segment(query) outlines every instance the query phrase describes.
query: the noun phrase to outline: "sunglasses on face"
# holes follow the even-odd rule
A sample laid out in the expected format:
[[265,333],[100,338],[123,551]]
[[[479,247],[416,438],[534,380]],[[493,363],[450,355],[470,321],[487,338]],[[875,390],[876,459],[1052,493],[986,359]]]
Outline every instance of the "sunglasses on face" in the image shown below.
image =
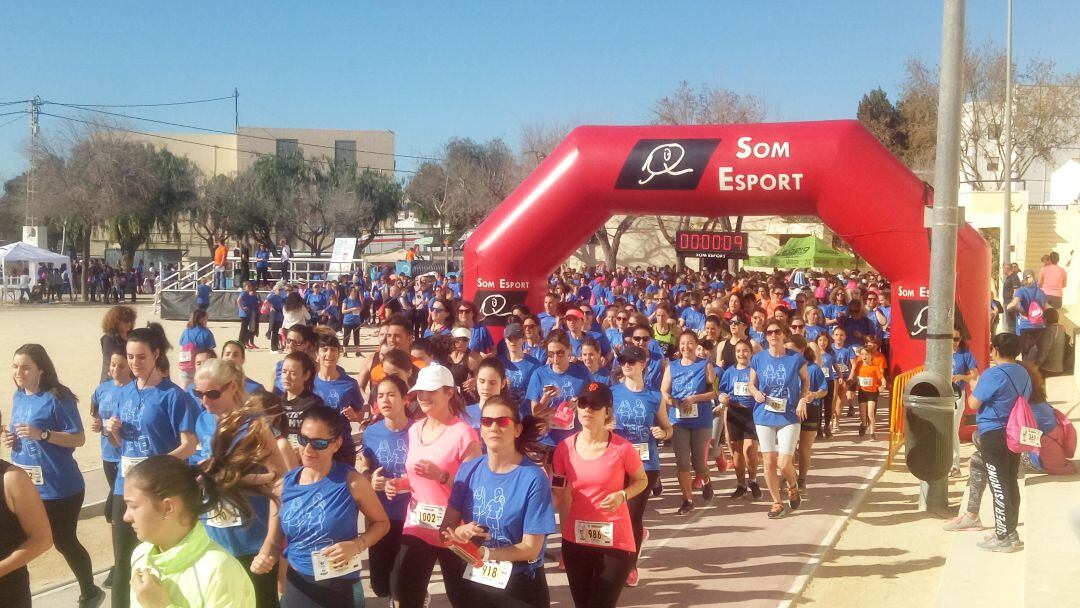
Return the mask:
[[507,416],[501,416],[499,417],[480,417],[480,423],[482,427],[489,427],[495,425],[501,428],[507,427],[514,423],[513,417]]
[[582,409],[589,409],[595,411],[600,411],[605,409],[606,405],[602,403],[594,403],[586,400],[582,400],[578,399],[577,402],[577,408]]
[[456,311],[460,314],[464,314],[473,312],[469,309],[459,309]]
[[627,321],[628,319],[628,317],[624,316],[616,316],[616,320],[619,321]]
[[790,327],[793,329],[800,329],[805,327],[805,324],[792,324]]
[[649,338],[648,336],[634,336],[630,339],[634,342],[646,342],[650,339]]
[[302,434],[297,434],[297,441],[301,447],[306,447],[309,445],[318,451],[326,450],[336,438],[328,439],[310,438]]
[[192,389],[192,393],[196,398],[201,400],[204,397],[208,398],[212,400],[216,400],[220,398],[228,384],[220,389],[205,391],[200,391],[196,389]]
[[446,312],[446,309],[441,307],[434,307],[430,309],[433,312]]
[[765,331],[766,335],[778,335],[783,334],[783,330],[779,329],[770,329]]
[[557,357],[566,355],[568,351],[564,350],[555,350],[551,351],[548,351],[548,355],[553,357]]
[[303,345],[307,342],[303,341],[305,340],[286,339],[285,343],[288,345],[294,346],[298,346]]

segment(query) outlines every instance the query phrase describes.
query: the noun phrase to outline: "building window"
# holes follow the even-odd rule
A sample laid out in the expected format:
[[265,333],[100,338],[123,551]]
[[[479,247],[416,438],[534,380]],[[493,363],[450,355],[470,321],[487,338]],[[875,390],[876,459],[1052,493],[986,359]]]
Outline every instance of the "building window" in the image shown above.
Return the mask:
[[999,163],[998,159],[991,158],[986,160],[986,170],[990,172],[997,172],[999,169]]
[[276,153],[278,157],[283,157],[299,153],[298,139],[276,139]]
[[357,162],[357,142],[354,140],[335,140],[335,163],[340,166],[356,166]]
[[999,123],[995,123],[993,122],[988,124],[988,139],[996,141],[1001,139],[1002,133],[1002,125]]

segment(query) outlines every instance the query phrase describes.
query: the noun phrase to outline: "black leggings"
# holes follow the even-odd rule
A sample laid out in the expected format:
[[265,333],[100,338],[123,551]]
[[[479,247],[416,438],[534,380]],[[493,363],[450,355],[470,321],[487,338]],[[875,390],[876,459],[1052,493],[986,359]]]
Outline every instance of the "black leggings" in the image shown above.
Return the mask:
[[1008,449],[1004,429],[998,429],[981,434],[979,451],[981,452],[993,501],[996,536],[1001,539],[1016,531],[1020,502],[1020,495],[1018,479],[1020,456]]
[[289,567],[286,573],[285,588],[280,605],[290,608],[351,608],[364,605],[363,598],[363,589],[359,579],[338,578],[316,581],[312,577],[297,571]]
[[121,496],[116,496],[113,501],[112,508],[112,523],[111,527],[114,558],[113,583],[113,590],[111,594],[111,608],[130,608],[130,596],[128,589],[131,577],[131,556],[139,542],[130,524],[123,521],[126,506]]
[[470,608],[548,608],[550,604],[550,594],[543,569],[539,568],[530,576],[524,573],[518,573],[511,576],[505,589],[499,589],[469,581],[463,581],[463,590],[466,600],[460,606]]
[[360,336],[359,332],[360,330],[360,324],[354,325],[343,325],[343,340],[342,344],[343,348],[348,348],[350,341],[350,336],[352,336],[352,340],[358,349],[359,348]]
[[399,604],[399,608],[422,608],[434,566],[438,562],[442,573],[445,591],[452,606],[465,606],[466,599],[462,586],[465,563],[449,549],[432,546],[415,536],[403,535],[391,579],[392,596]]
[[118,474],[119,466],[119,462],[102,461],[103,469],[108,485],[108,490],[105,501],[104,512],[106,523],[112,523],[112,507],[113,503],[116,498],[113,491],[115,480]]
[[822,414],[819,423],[819,432],[823,432],[827,430],[831,432],[831,427],[833,416],[833,404],[835,392],[835,382],[827,381],[828,390],[827,394],[822,400]]
[[630,516],[635,543],[637,550],[634,554],[633,566],[636,567],[638,556],[640,552],[644,534],[643,517],[650,494],[650,489],[654,487],[660,475],[659,471],[646,471],[647,479],[647,484],[646,489],[635,496],[628,501],[628,508]]
[[75,495],[60,499],[43,500],[45,511],[51,527],[54,546],[63,557],[77,578],[82,596],[87,597],[92,596],[96,587],[94,583],[90,556],[77,537],[77,524],[86,491],[81,491]]
[[627,577],[634,565],[635,554],[622,550],[581,545],[568,541],[564,538],[562,544],[562,552],[571,594],[576,608],[614,608],[626,582]]
[[241,564],[251,580],[254,588],[255,596],[255,608],[279,608],[280,604],[278,593],[278,574],[280,561],[275,563],[270,572],[263,574],[255,574],[251,572],[250,567],[255,555],[234,556]]
[[389,597],[391,590],[391,576],[400,546],[404,521],[398,521],[390,520],[390,530],[377,543],[369,548],[369,579],[374,594],[378,597]]
[[246,345],[250,342],[254,342],[254,339],[258,336],[259,322],[258,317],[259,313],[257,310],[241,316],[241,325],[239,333],[239,341]]

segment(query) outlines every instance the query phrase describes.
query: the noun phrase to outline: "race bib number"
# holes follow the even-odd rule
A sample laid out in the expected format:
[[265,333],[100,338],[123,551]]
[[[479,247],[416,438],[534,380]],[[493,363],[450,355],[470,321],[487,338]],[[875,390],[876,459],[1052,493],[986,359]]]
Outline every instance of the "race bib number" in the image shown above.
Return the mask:
[[613,532],[614,524],[611,522],[601,522],[577,521],[575,524],[575,539],[578,544],[606,547],[613,547]]
[[471,564],[467,566],[464,576],[465,579],[480,584],[499,589],[505,589],[512,573],[513,564],[509,561],[487,561],[479,568],[475,568]]
[[676,419],[685,419],[696,418],[698,414],[698,403],[689,403],[682,401],[676,409]]
[[1041,441],[1042,431],[1036,428],[1021,427],[1021,429],[1019,440],[1022,445],[1038,448],[1041,447]]
[[178,359],[180,363],[188,363],[192,361],[192,351],[188,350],[181,350],[178,354]]
[[206,525],[215,528],[225,528],[238,527],[243,525],[240,513],[236,509],[229,505],[223,505],[214,511],[213,516],[206,520]]
[[419,503],[410,515],[410,525],[436,530],[440,527],[446,512],[446,508],[442,506]]
[[645,443],[637,443],[633,444],[633,446],[637,452],[639,456],[642,461],[650,461],[650,448],[649,443]]
[[21,468],[29,475],[34,485],[39,486],[44,485],[43,471],[41,466],[33,465],[17,465]]
[[570,430],[574,428],[575,409],[570,402],[564,402],[557,407],[553,415],[552,424],[552,429],[563,430]]
[[358,553],[346,564],[342,567],[336,569],[320,551],[313,551],[311,555],[314,578],[317,581],[335,578],[355,572],[361,571],[361,555]]
[[772,412],[780,414],[785,414],[787,407],[787,398],[779,398],[768,395],[766,395],[766,400],[764,404],[765,409]]
[[749,382],[735,382],[733,386],[733,395],[743,397],[750,396],[749,386]]
[[121,461],[121,476],[126,478],[130,472],[131,468],[144,461],[148,458],[146,457],[134,457],[122,456]]
[[863,388],[871,388],[873,384],[873,377],[865,377],[861,376],[858,378],[859,386]]

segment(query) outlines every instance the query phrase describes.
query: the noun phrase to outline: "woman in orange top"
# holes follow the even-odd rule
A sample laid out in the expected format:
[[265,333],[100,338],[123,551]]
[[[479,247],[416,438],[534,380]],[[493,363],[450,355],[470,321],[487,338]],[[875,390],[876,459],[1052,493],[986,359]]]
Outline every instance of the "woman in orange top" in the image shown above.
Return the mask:
[[856,361],[851,373],[853,378],[857,380],[858,399],[860,410],[860,420],[859,435],[863,436],[869,427],[871,440],[876,439],[875,430],[876,409],[879,392],[887,388],[887,380],[885,374],[885,359],[879,353],[875,353],[870,346],[863,346],[858,351],[859,357]]

